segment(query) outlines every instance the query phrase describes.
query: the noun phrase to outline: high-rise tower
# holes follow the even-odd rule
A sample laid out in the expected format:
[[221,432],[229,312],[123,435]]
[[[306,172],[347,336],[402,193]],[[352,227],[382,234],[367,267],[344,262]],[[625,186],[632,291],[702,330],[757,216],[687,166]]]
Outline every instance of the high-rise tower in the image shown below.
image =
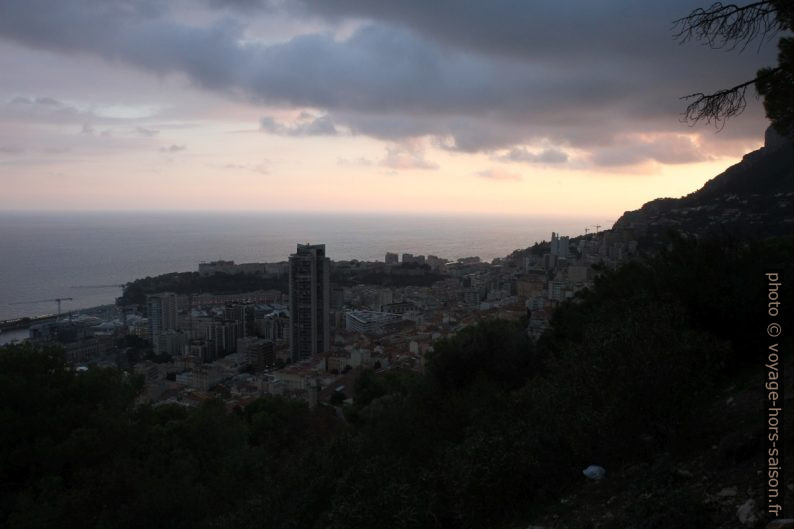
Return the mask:
[[330,259],[325,257],[325,244],[309,245],[298,244],[296,253],[289,257],[289,299],[290,321],[290,353],[293,361],[298,361],[319,353],[327,352],[330,347]]
[[147,311],[149,327],[149,336],[155,352],[159,352],[159,336],[163,333],[177,328],[177,299],[176,294],[169,292],[156,294],[147,296]]

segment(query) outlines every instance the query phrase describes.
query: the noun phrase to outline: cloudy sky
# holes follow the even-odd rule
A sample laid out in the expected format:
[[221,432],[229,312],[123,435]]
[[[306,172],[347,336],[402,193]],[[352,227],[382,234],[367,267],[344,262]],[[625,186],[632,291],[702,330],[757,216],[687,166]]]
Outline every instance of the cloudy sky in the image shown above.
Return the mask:
[[486,0],[1,0],[0,9],[0,209],[196,209],[583,214],[611,219],[656,197],[685,195],[759,145],[767,122],[757,101],[718,134],[710,125],[691,127],[680,122],[683,94],[727,87],[752,77],[758,67],[775,63],[775,43],[741,53],[711,50],[696,43],[680,45],[673,38],[672,21],[711,1],[573,0],[569,1]]

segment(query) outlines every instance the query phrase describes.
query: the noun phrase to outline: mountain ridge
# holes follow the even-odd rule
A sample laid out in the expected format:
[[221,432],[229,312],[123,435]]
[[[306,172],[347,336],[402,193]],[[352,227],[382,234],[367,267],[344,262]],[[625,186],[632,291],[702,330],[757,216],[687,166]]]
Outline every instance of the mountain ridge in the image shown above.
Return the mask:
[[765,146],[745,155],[742,160],[708,181],[698,190],[679,198],[658,198],[646,203],[639,209],[625,212],[615,223],[612,229],[648,245],[663,241],[670,229],[689,235],[703,236],[712,233],[764,236],[782,235],[794,231],[794,139],[780,136],[770,127],[765,133]]

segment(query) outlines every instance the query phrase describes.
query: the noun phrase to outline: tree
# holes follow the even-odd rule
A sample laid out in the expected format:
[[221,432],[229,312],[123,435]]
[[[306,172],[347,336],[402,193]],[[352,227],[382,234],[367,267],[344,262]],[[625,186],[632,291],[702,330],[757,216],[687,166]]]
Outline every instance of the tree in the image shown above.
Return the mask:
[[341,391],[335,391],[332,395],[330,399],[330,404],[334,406],[338,406],[342,405],[347,398],[346,394]]
[[[721,130],[726,120],[743,112],[746,107],[746,92],[749,87],[754,87],[758,94],[763,97],[766,114],[777,131],[785,136],[794,133],[794,37],[782,37],[779,41],[778,66],[759,69],[754,79],[708,94],[698,92],[683,97],[688,103],[685,112],[685,120],[693,124],[699,121],[714,122]],[[770,40],[781,32],[794,29],[794,4],[789,0],[762,0],[741,6],[717,2],[705,9],[699,8],[675,22],[678,31],[675,36],[681,43],[698,39],[714,49],[743,50],[755,41],[761,44]]]
[[437,341],[434,345],[434,350],[428,357],[428,377],[445,390],[461,390],[469,387],[479,380],[483,380],[498,384],[501,388],[514,389],[523,385],[539,366],[539,362],[533,353],[533,347],[526,333],[526,321],[489,320],[466,328],[452,337]]

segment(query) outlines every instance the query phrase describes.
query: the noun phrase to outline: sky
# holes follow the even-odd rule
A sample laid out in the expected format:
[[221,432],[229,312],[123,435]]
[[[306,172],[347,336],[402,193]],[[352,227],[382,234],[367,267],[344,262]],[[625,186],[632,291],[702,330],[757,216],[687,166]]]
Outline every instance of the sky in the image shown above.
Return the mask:
[[0,5],[0,210],[218,210],[586,215],[612,220],[654,198],[687,194],[761,145],[767,123],[760,103],[750,97],[747,111],[718,132],[712,124],[682,124],[683,95],[728,87],[752,78],[757,68],[775,63],[775,42],[752,46],[740,53],[675,41],[673,21],[711,1],[583,0],[559,1],[479,0],[1,0]]

